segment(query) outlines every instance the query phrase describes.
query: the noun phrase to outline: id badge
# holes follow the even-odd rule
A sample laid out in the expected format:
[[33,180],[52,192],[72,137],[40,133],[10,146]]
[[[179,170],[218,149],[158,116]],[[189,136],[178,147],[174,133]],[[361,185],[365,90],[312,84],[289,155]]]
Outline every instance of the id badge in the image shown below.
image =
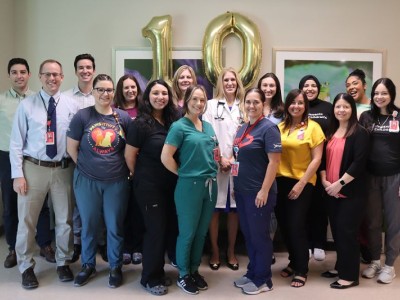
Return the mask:
[[220,151],[218,147],[217,147],[213,149],[214,160],[217,162],[219,162],[221,160]]
[[55,135],[54,137],[54,132],[52,131],[48,131],[47,133],[46,131],[45,138],[45,144],[48,145],[54,145],[55,139],[54,140]]
[[300,140],[304,140],[304,130],[302,129],[300,129],[297,135],[297,139]]
[[239,162],[234,162],[231,166],[231,175],[234,176],[238,176],[239,170]]
[[397,120],[393,120],[389,121],[389,132],[396,133],[400,132],[399,131],[399,121]]

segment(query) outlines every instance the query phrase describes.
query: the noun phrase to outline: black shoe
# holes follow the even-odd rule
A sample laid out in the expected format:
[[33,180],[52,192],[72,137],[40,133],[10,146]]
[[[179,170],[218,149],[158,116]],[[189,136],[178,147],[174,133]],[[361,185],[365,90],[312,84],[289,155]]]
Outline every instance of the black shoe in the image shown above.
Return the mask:
[[345,289],[349,288],[360,285],[358,280],[357,281],[353,281],[352,283],[345,285],[340,284],[338,281],[336,281],[330,284],[330,287],[336,289]]
[[122,275],[121,267],[115,267],[111,269],[109,275],[109,284],[108,284],[110,288],[117,288],[122,285],[123,276]]
[[61,282],[68,282],[73,280],[74,278],[73,274],[68,265],[63,265],[65,266],[61,266],[57,267],[57,273]]
[[108,262],[107,247],[107,245],[98,245],[98,250],[102,258],[105,262]]
[[36,277],[32,267],[31,267],[27,269],[22,273],[22,287],[26,289],[33,289],[38,287],[39,285],[39,284]]
[[198,271],[197,271],[192,274],[191,275],[193,282],[198,289],[201,290],[206,290],[208,289],[208,285],[206,281],[205,281],[203,276],[200,275]]
[[70,263],[72,263],[76,262],[79,258],[81,254],[81,245],[79,244],[74,244],[74,252],[72,257],[70,261]]
[[55,253],[51,245],[49,245],[42,247],[40,250],[40,256],[44,257],[46,260],[47,261],[52,263],[56,263],[55,254]]
[[213,271],[214,271],[218,270],[220,267],[220,263],[211,263],[210,261],[209,266]]
[[272,255],[271,265],[274,265],[276,263],[276,259],[275,255]]
[[17,259],[15,250],[10,250],[9,253],[6,258],[4,262],[4,267],[7,268],[11,268],[17,265]]
[[185,292],[192,295],[195,295],[199,293],[199,290],[194,283],[192,277],[188,274],[183,277],[179,277],[177,281],[177,286],[179,287]]
[[322,277],[327,278],[333,278],[338,277],[338,273],[336,272],[337,273],[327,270],[329,271],[326,271],[322,273],[321,274]]
[[93,267],[87,264],[83,265],[81,270],[77,275],[75,278],[74,285],[75,286],[79,287],[84,285],[87,284],[90,278],[95,276],[96,274],[96,269]]

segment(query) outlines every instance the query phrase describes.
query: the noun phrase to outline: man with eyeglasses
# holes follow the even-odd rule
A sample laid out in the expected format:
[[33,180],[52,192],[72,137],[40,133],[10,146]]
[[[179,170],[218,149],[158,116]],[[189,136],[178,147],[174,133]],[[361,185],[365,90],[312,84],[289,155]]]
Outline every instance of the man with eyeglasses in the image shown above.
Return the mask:
[[[9,253],[4,262],[4,268],[11,268],[17,265],[17,259],[15,249],[18,222],[17,199],[17,194],[13,189],[13,181],[11,177],[11,168],[9,154],[10,136],[13,118],[19,103],[26,97],[35,93],[28,88],[28,83],[31,75],[27,61],[22,58],[13,58],[9,61],[7,70],[11,84],[11,88],[1,96],[0,101],[0,169],[1,189],[3,204],[3,216],[4,230],[7,243],[9,246]],[[45,257],[47,261],[55,263],[55,253],[51,246],[52,236],[50,229],[50,218],[48,204],[45,202],[41,209],[37,226],[37,233],[36,240],[41,249],[40,254]]]
[[[95,100],[92,94],[93,88],[93,81],[95,73],[95,58],[90,54],[80,54],[75,57],[74,64],[75,74],[78,79],[77,85],[63,93],[71,98],[75,100],[80,109],[94,105]],[[79,259],[81,252],[81,231],[82,227],[80,215],[76,205],[75,205],[73,213],[73,223],[74,245],[74,252],[71,261],[73,263]],[[104,230],[104,226],[99,225],[101,229],[98,236],[99,240],[98,242],[100,253],[104,261],[107,261],[107,255]]]
[[28,289],[36,288],[39,284],[34,272],[33,245],[37,221],[42,206],[47,193],[50,194],[55,217],[56,254],[57,272],[60,282],[73,281],[73,275],[68,265],[72,255],[72,231],[71,227],[73,205],[71,196],[72,190],[72,175],[73,167],[69,164],[70,160],[66,151],[66,134],[70,121],[79,108],[73,100],[60,93],[60,86],[63,80],[62,66],[57,60],[46,60],[40,65],[39,78],[42,84],[42,89],[37,93],[30,96],[18,106],[13,123],[10,141],[10,157],[14,190],[18,195],[18,212],[19,220],[16,244],[16,251],[19,270],[22,274],[22,287]]

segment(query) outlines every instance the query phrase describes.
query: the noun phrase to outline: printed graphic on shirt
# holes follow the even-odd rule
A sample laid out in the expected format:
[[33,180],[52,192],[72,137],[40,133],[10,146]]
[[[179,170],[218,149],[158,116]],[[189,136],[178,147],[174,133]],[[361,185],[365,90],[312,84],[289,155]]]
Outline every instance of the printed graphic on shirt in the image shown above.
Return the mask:
[[115,130],[115,125],[110,124],[103,122],[98,122],[89,127],[89,132],[87,137],[88,141],[92,148],[92,150],[100,154],[108,154],[115,151],[116,146],[120,143],[119,138]]

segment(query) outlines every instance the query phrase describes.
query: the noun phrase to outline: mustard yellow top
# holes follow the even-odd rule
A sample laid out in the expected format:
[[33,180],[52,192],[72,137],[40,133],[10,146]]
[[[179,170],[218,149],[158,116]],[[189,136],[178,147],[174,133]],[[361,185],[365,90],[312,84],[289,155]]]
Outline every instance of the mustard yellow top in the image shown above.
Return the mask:
[[[322,143],[325,139],[325,136],[319,124],[308,118],[308,125],[304,125],[296,128],[293,132],[289,134],[289,129],[283,131],[284,122],[281,122],[278,126],[280,130],[281,134],[282,151],[280,164],[278,170],[277,175],[300,180],[306,171],[312,159],[311,150]],[[316,183],[317,175],[315,173],[308,182],[315,186]]]

